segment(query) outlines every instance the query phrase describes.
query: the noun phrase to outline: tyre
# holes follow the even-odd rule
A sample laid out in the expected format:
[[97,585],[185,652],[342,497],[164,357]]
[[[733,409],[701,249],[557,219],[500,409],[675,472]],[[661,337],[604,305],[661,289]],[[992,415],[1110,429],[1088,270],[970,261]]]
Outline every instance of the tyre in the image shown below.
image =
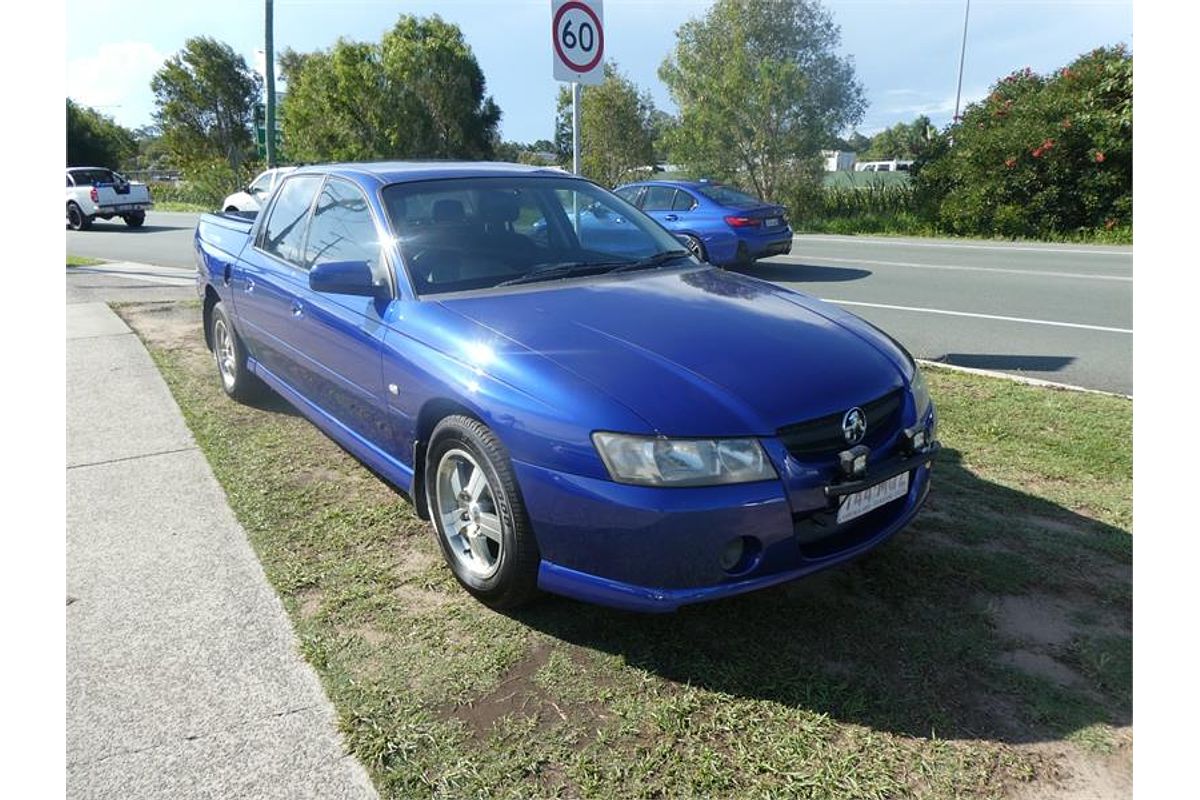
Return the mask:
[[701,240],[697,237],[687,234],[685,237],[685,246],[696,258],[702,262],[707,262],[708,260],[706,251]]
[[138,228],[142,227],[145,221],[145,212],[140,211],[129,214],[123,216],[124,221],[127,226],[131,228]]
[[495,609],[511,609],[526,604],[538,595],[536,584],[540,556],[505,447],[486,425],[472,418],[456,414],[441,420],[433,431],[424,472],[430,515],[442,553],[459,583],[478,600]]
[[92,222],[92,218],[82,212],[80,207],[75,202],[68,203],[66,212],[68,225],[71,229],[76,231],[90,229]]
[[246,351],[235,330],[222,302],[218,302],[213,306],[210,317],[210,338],[214,357],[225,393],[233,399],[243,403],[249,403],[262,396],[264,387],[260,380],[249,372],[246,365]]

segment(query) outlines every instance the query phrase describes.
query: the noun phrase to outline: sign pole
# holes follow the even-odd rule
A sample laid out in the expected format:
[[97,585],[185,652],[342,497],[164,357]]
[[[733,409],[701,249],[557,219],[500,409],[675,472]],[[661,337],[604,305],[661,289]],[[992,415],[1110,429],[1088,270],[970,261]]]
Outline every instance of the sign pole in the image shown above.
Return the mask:
[[573,151],[573,172],[577,175],[581,174],[581,85],[577,81],[572,83],[572,129]]
[[265,121],[265,152],[268,167],[272,168],[276,166],[277,156],[275,144],[275,123],[276,107],[274,63],[273,28],[273,0],[265,0],[265,80],[266,98]]

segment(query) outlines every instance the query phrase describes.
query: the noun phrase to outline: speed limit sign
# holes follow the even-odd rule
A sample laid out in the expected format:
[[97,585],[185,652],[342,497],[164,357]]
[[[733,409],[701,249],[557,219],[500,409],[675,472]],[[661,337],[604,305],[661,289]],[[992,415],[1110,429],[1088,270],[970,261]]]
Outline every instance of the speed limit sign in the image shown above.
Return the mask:
[[554,78],[560,81],[587,84],[599,84],[603,82],[604,33],[602,0],[552,0],[552,39],[554,55]]

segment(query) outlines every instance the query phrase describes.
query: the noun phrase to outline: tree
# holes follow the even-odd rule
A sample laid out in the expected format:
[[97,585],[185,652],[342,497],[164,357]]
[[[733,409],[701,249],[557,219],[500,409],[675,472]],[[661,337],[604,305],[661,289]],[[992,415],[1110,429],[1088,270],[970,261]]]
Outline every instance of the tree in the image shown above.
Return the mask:
[[840,131],[860,120],[866,106],[862,86],[855,78],[852,61],[837,54],[841,33],[829,14],[816,0],[718,0],[704,18],[686,21],[677,32],[677,45],[658,71],[680,110],[680,123],[669,138],[672,153],[690,172],[745,183],[763,198],[776,199],[788,185],[807,176],[821,146]]
[[951,233],[1037,237],[1130,225],[1132,214],[1132,57],[1124,45],[1094,50],[1050,75],[1038,75],[1027,69],[1007,76],[994,85],[988,97],[967,107],[960,122],[938,138],[930,152],[916,164],[915,179],[919,196],[938,225]]
[[253,129],[254,113],[262,88],[261,77],[247,66],[245,60],[228,45],[208,37],[195,37],[187,40],[182,50],[167,60],[151,81],[157,107],[154,118],[162,132],[163,144],[181,166],[191,169],[223,160],[234,173],[239,172],[244,162],[255,157],[255,143]]
[[286,49],[279,60],[289,90],[281,102],[280,114],[290,155],[302,161],[416,158],[490,158],[499,142],[497,129],[501,112],[490,96],[485,95],[485,78],[460,29],[437,16],[420,18],[404,14],[378,44],[339,39],[331,49],[302,54]]
[[912,123],[900,123],[877,134],[870,140],[870,145],[860,160],[889,160],[893,159],[912,160],[919,158],[927,151],[936,134],[931,122],[927,116],[918,116]]
[[[639,93],[635,84],[623,75],[613,62],[605,63],[603,83],[581,88],[581,170],[584,175],[610,188],[629,178],[633,170],[654,164],[653,118],[654,108],[648,93]],[[560,155],[565,150],[568,163],[571,157],[571,90],[564,86],[559,93],[557,107],[556,138]]]
[[137,151],[133,133],[117,124],[110,118],[101,114],[89,107],[78,104],[67,97],[66,101],[67,143],[67,166],[104,166],[116,168]]

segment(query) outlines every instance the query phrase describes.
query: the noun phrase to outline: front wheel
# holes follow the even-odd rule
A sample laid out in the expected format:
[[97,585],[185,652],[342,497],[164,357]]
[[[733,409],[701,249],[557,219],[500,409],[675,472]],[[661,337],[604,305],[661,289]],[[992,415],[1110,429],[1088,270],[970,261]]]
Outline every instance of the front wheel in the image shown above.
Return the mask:
[[138,228],[142,227],[145,221],[145,212],[140,211],[129,214],[123,216],[124,221],[127,226],[131,228]]
[[702,262],[707,262],[707,255],[703,244],[699,238],[689,234],[685,236],[685,246],[693,256]]
[[245,351],[241,341],[237,335],[222,302],[217,302],[212,308],[210,320],[210,338],[213,353],[224,390],[229,397],[243,403],[250,403],[262,395],[263,384],[247,370]]
[[434,429],[425,466],[426,495],[437,539],[446,560],[459,583],[482,603],[497,609],[511,609],[527,603],[537,596],[536,580],[540,556],[505,447],[486,425],[472,418],[456,414],[442,420]]

